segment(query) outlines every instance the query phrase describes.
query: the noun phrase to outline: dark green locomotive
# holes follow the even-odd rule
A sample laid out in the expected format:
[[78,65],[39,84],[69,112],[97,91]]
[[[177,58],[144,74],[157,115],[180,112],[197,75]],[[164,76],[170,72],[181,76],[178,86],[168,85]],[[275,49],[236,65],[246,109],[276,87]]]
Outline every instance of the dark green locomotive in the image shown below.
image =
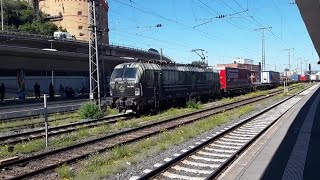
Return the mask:
[[190,98],[199,99],[207,99],[213,96],[220,94],[220,78],[218,72],[210,69],[185,65],[171,64],[163,64],[151,62],[135,62],[131,63],[125,63],[117,65],[113,71],[110,81],[110,98],[107,99],[107,105],[108,105],[118,108],[120,111],[125,110],[132,110],[136,112],[143,110],[156,109],[160,107],[165,107],[177,102],[184,103]]

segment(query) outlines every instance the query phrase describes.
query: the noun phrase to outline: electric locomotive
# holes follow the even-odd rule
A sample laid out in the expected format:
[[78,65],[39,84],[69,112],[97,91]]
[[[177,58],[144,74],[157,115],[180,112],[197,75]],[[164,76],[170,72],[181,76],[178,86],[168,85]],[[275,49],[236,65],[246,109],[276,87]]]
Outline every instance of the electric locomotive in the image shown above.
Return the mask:
[[110,80],[110,97],[106,100],[107,105],[115,107],[119,109],[119,111],[127,110],[131,110],[135,112],[140,112],[144,110],[156,109],[161,107],[165,107],[174,103],[178,102],[182,104],[191,98],[196,99],[209,99],[209,98],[220,94],[220,80],[219,73],[214,70],[201,67],[171,63],[165,63],[158,61],[151,61],[147,62],[135,62],[119,64],[113,70]]

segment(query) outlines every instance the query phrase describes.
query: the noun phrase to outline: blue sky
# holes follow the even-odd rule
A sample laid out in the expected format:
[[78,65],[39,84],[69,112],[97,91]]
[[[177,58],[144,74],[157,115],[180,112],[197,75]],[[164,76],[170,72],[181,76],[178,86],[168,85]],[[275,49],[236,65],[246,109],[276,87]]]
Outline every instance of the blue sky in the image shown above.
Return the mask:
[[[109,0],[109,14],[110,42],[130,46],[146,49],[153,48],[158,49],[162,48],[164,53],[178,62],[189,63],[200,58],[190,50],[194,49],[203,49],[207,51],[209,65],[215,65],[219,63],[231,63],[234,58],[239,57],[253,59],[256,64],[261,60],[261,32],[253,30],[262,27],[272,27],[272,30],[265,30],[266,44],[266,68],[273,70],[281,71],[288,66],[288,52],[282,50],[288,48],[294,48],[291,59],[291,69],[300,68],[301,64],[301,59],[308,59],[314,69],[319,69],[316,64],[318,57],[302,19],[298,9],[296,5],[290,4],[290,0],[175,0]],[[219,15],[226,15],[226,18],[215,18]],[[307,62],[303,61],[303,70],[305,67]],[[155,27],[160,23],[163,27]]]

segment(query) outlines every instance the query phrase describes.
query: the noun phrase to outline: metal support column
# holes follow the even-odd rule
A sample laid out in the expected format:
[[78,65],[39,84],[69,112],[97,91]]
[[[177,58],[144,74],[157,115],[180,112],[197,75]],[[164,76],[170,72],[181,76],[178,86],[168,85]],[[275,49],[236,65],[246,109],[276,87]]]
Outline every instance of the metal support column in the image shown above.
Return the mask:
[[4,18],[3,5],[3,0],[0,0],[1,2],[1,6],[0,4],[1,8],[1,31],[4,31]]
[[264,71],[265,71],[266,67],[265,69],[266,64],[265,59],[265,32],[263,31],[272,29],[272,27],[262,27],[264,28],[253,29],[256,31],[261,31],[262,35],[262,66],[261,70]]
[[101,106],[100,77],[101,76],[100,72],[100,68],[102,57],[102,36],[100,16],[101,4],[99,0],[89,0],[88,2],[89,30],[89,68],[90,74],[89,72],[90,84],[90,99],[97,102],[96,103],[100,106],[99,107]]
[[288,51],[288,55],[289,65],[289,71],[291,71],[291,50],[293,50],[294,52],[294,48],[287,48],[289,49],[284,49],[284,51]]

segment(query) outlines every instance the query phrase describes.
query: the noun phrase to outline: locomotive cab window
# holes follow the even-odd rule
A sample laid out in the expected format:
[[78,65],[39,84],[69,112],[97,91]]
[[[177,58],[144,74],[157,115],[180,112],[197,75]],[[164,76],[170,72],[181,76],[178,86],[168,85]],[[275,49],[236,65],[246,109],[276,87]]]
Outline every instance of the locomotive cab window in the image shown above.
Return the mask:
[[135,79],[136,78],[137,70],[136,68],[126,68],[124,72],[124,78],[128,78]]
[[113,73],[112,74],[111,79],[113,80],[117,78],[122,78],[124,70],[123,68],[119,69],[114,69]]
[[111,77],[112,80],[120,78],[123,79],[135,79],[137,74],[137,68],[121,68],[117,69],[114,69],[114,70]]

